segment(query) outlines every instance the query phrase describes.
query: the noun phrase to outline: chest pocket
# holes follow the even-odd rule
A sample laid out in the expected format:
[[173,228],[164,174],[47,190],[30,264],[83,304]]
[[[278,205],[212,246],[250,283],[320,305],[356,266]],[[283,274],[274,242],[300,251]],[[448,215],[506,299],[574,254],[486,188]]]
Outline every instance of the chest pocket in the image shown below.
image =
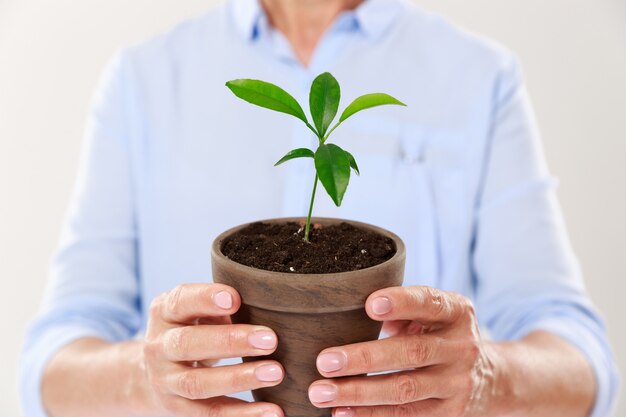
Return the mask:
[[316,199],[314,213],[319,216],[344,218],[362,221],[383,227],[399,235],[405,243],[407,250],[405,285],[426,285],[437,286],[440,272],[440,255],[438,233],[438,221],[435,208],[435,202],[428,167],[424,158],[424,148],[426,141],[425,131],[418,126],[372,118],[364,118],[359,123],[347,124],[338,129],[332,141],[353,154],[360,168],[361,176],[351,173],[350,184],[341,207],[337,208],[323,190]]

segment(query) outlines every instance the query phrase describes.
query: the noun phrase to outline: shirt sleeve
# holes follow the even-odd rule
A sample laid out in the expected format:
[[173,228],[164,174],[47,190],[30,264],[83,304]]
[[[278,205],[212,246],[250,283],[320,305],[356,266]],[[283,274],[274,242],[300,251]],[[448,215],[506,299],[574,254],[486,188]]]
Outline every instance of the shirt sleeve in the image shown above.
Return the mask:
[[127,135],[128,99],[123,54],[119,54],[108,66],[102,78],[86,125],[85,142],[77,184],[63,230],[60,245],[51,265],[49,282],[41,312],[28,329],[19,367],[20,398],[25,417],[46,417],[41,398],[41,379],[43,371],[50,358],[61,348],[70,342],[83,337],[96,337],[113,342],[131,338],[137,331],[140,325],[138,288],[136,227],[134,219],[133,197],[129,143]]
[[592,417],[604,417],[611,415],[619,384],[619,379],[603,321],[587,295],[579,266],[571,248],[555,193],[556,181],[549,175],[543,156],[538,132],[527,94],[522,82],[519,67],[512,58],[499,77],[494,94],[495,107],[476,219],[473,255],[477,313],[481,322],[496,340],[516,340],[536,330],[549,331],[561,337],[580,350],[592,365],[597,383],[597,394]]

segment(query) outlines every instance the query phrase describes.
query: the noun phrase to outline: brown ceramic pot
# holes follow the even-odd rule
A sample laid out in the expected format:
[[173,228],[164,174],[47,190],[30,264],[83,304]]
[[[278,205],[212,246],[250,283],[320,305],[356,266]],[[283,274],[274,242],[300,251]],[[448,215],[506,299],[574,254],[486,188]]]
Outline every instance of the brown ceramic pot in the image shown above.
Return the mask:
[[[352,225],[392,238],[397,252],[392,258],[381,264],[361,270],[339,273],[311,274],[284,273],[256,269],[232,261],[222,254],[221,249],[224,239],[248,225],[243,225],[230,229],[217,237],[212,246],[212,266],[214,282],[233,286],[242,296],[242,308],[233,318],[234,323],[246,323],[268,326],[277,333],[279,341],[277,350],[267,358],[279,361],[285,368],[285,379],[280,385],[253,391],[254,398],[258,401],[272,402],[282,407],[286,417],[326,417],[331,415],[330,409],[318,409],[311,404],[308,398],[308,387],[314,381],[322,378],[316,368],[316,358],[320,351],[329,347],[378,339],[382,323],[371,320],[366,314],[364,304],[368,296],[378,289],[401,285],[403,280],[405,257],[405,246],[397,235],[378,227],[354,221],[346,221]],[[314,218],[311,222],[325,226],[345,221],[340,219]],[[304,218],[284,218],[263,221],[267,223],[304,222]],[[244,358],[244,361],[254,361],[260,358]]]

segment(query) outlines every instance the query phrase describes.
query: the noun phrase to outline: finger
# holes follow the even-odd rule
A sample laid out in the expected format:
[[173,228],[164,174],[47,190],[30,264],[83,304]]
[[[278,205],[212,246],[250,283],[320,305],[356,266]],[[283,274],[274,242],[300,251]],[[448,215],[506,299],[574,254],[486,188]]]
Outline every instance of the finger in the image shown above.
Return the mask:
[[242,357],[260,356],[267,355],[275,351],[277,344],[277,336],[271,329],[261,326],[239,324],[235,325],[203,325],[178,327],[167,330],[163,335],[162,345],[165,358],[173,362],[196,361]]
[[225,417],[283,417],[284,414],[280,407],[274,404],[261,402],[250,403],[242,400],[224,396],[214,398],[207,400],[191,400],[176,396],[168,396],[162,400],[163,405],[170,414],[175,416],[198,417],[214,416]]
[[325,377],[334,377],[417,368],[448,363],[458,360],[465,344],[454,339],[445,339],[435,334],[426,334],[418,336],[398,336],[384,339],[325,349],[318,355],[317,362],[318,371]]
[[446,384],[445,380],[432,372],[409,371],[364,377],[356,377],[328,380],[315,381],[309,388],[309,399],[317,408],[323,408],[343,406],[400,405],[435,398],[443,398],[447,395]]
[[236,290],[228,286],[220,284],[186,284],[178,286],[159,299],[155,309],[162,319],[170,323],[189,324],[202,317],[221,316],[228,316],[234,314],[239,308],[241,304],[240,297]]
[[236,365],[222,366],[207,368],[194,368],[180,367],[178,371],[167,374],[164,381],[165,389],[171,393],[191,400],[206,399],[250,390],[278,385],[284,379],[284,370],[278,362],[272,361],[257,361],[259,362],[245,363]]
[[450,415],[462,415],[460,414],[448,414],[443,404],[443,401],[438,399],[431,399],[403,405],[393,405],[366,407],[339,407],[333,410],[332,417],[397,417],[401,416],[422,417],[446,417]]
[[418,286],[410,287],[394,287],[376,291],[369,296],[366,302],[366,311],[371,318],[378,321],[399,320],[415,320],[422,323],[440,323],[451,324],[474,310],[468,299],[459,294],[440,290],[430,287]]

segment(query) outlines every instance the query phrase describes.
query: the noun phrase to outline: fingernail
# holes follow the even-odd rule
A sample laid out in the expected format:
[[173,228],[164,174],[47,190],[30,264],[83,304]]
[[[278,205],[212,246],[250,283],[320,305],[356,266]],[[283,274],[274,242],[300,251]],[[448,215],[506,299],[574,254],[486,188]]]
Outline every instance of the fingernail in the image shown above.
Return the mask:
[[354,417],[356,414],[354,410],[352,408],[348,407],[345,407],[341,408],[336,408],[333,417]]
[[267,411],[263,413],[261,417],[279,417],[278,413],[271,411]]
[[329,402],[335,400],[337,396],[337,392],[335,387],[331,385],[320,384],[316,384],[309,388],[309,397],[312,403],[324,403]]
[[270,350],[274,348],[277,343],[277,339],[274,333],[270,331],[256,331],[248,335],[248,340],[251,345],[256,348],[261,349]]
[[226,310],[232,308],[233,304],[233,300],[231,295],[229,292],[225,291],[221,291],[221,292],[215,294],[213,298],[214,303],[219,307]]
[[263,365],[256,368],[254,372],[257,379],[262,382],[272,382],[279,381],[283,376],[283,372],[281,367],[277,365],[269,364],[267,365]]
[[375,314],[379,315],[383,315],[389,313],[392,309],[392,304],[390,300],[386,297],[379,297],[375,299],[374,299],[372,303],[372,309]]
[[334,372],[339,370],[345,366],[347,361],[346,354],[339,352],[330,352],[319,355],[317,359],[317,368],[324,372]]

